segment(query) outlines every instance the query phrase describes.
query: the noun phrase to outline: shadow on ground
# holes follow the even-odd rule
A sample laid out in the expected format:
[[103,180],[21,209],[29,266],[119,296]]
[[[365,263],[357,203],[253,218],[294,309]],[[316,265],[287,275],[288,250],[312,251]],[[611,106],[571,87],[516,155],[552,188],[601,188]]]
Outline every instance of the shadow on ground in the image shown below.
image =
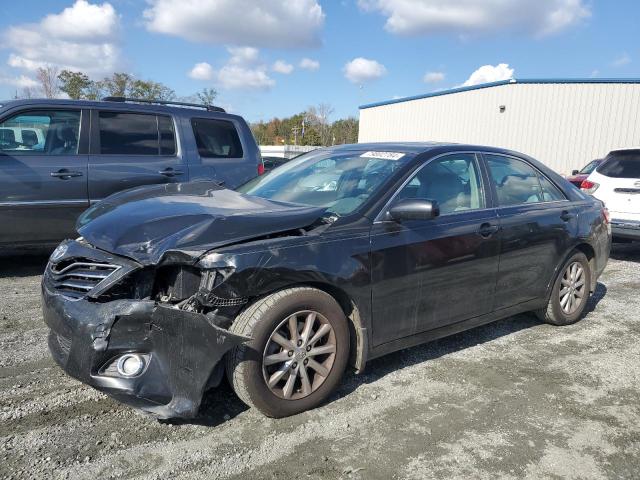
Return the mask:
[[15,255],[10,255],[7,253],[0,255],[0,278],[19,277],[25,277],[37,275],[41,275],[44,271],[48,260],[49,252],[38,251],[31,254]]
[[[331,402],[348,395],[357,389],[360,385],[373,383],[400,369],[431,360],[513,334],[522,330],[541,325],[543,323],[532,313],[521,314],[421,345],[389,354],[371,361],[367,363],[366,371],[362,374],[347,373],[340,387],[327,401]],[[240,414],[248,408],[238,398],[225,380],[218,388],[207,392],[198,417],[192,420],[178,422],[210,426],[215,426]],[[585,314],[591,313],[607,293],[607,287],[599,282],[585,309]]]
[[612,259],[624,261],[630,261],[640,263],[640,242],[635,242],[631,243],[613,243],[612,248],[610,255]]

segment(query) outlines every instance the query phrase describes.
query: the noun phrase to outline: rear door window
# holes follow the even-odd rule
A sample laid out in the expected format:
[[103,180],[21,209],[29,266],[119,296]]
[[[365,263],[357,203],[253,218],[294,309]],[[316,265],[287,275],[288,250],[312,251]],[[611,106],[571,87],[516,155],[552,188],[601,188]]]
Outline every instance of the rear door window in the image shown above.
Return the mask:
[[242,145],[237,131],[234,124],[229,121],[210,119],[192,119],[192,126],[198,150],[200,157],[207,158],[241,158],[243,155]]
[[610,177],[619,178],[640,178],[640,151],[630,151],[626,152],[616,152],[609,155],[605,160],[596,170],[600,174]]
[[485,154],[485,156],[491,177],[494,182],[500,207],[530,203],[537,203],[543,201],[543,197],[541,188],[537,173],[531,166],[524,162],[513,158],[497,155],[491,155]]
[[175,136],[171,119],[166,116],[158,116],[151,114],[145,114],[99,111],[100,154],[107,155],[146,155],[150,156],[167,155],[176,155]]

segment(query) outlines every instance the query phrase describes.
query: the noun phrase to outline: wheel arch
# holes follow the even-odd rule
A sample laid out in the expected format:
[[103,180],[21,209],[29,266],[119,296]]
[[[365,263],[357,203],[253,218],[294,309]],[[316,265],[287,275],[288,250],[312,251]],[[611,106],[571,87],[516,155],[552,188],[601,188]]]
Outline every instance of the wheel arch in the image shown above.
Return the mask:
[[312,281],[293,286],[306,286],[315,288],[328,294],[340,305],[348,321],[349,332],[350,336],[350,344],[349,365],[355,368],[357,373],[361,373],[365,368],[368,352],[368,332],[359,308],[354,300],[342,289],[332,284]]
[[590,293],[594,293],[596,285],[595,264],[595,249],[588,242],[581,242],[577,243],[567,250],[561,261],[557,264],[554,270],[553,275],[549,281],[547,287],[547,299],[549,298],[555,281],[559,273],[563,266],[574,252],[582,252],[587,258],[591,274],[591,278]]

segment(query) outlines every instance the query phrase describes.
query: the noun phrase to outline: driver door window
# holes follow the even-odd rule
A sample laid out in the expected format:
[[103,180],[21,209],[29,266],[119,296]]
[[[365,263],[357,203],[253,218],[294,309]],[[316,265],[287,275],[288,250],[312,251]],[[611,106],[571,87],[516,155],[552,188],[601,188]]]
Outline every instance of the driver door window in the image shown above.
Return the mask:
[[43,110],[41,111],[32,111],[21,113],[0,123],[0,151],[14,155],[77,155],[80,125],[80,111],[67,111]]
[[440,215],[443,215],[484,208],[484,198],[481,187],[480,176],[474,154],[453,154],[431,161],[419,170],[409,182],[405,185],[396,198],[396,200],[411,198],[422,198],[436,201],[440,208]]

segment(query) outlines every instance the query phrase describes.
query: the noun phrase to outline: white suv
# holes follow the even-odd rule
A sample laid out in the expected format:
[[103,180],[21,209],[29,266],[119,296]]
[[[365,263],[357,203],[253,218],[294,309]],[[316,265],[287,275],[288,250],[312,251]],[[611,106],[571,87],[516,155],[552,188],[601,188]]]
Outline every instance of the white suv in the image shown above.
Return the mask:
[[640,148],[634,149],[617,150],[610,152],[602,164],[597,167],[581,185],[581,190],[603,201],[611,216],[612,232],[614,239],[625,239],[640,240]]

